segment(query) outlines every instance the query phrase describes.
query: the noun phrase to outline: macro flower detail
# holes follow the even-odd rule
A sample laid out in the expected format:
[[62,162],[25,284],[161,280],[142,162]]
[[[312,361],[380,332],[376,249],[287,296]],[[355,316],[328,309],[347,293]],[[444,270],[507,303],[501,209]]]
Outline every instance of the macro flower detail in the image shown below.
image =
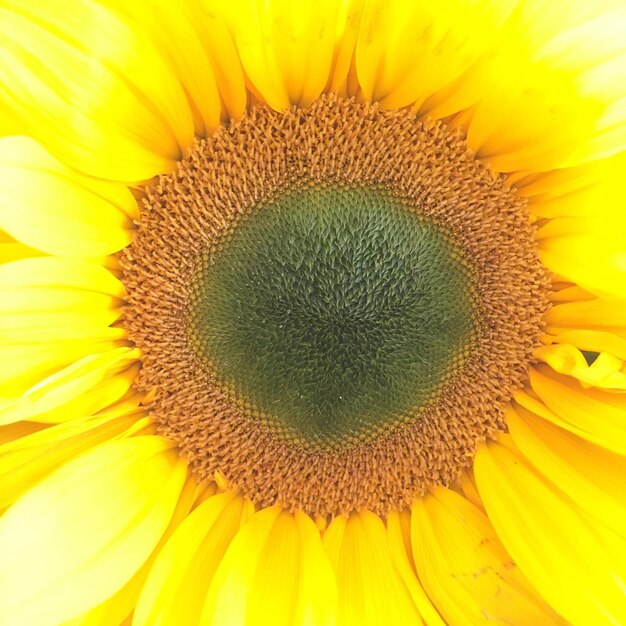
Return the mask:
[[295,626],[540,624],[581,626],[626,624],[626,317],[626,223],[620,185],[626,163],[626,10],[617,0],[559,6],[524,0],[425,3],[402,0],[137,1],[0,0],[0,336],[0,616],[6,626]]

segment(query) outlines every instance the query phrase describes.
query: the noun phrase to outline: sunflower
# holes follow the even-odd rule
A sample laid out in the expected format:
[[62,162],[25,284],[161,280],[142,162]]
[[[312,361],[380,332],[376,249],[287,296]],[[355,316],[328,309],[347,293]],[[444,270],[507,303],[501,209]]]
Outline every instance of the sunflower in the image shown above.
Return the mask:
[[626,14],[622,0],[543,2],[536,0],[236,0],[72,0],[0,0],[0,334],[0,613],[3,626],[320,626],[613,625],[626,624],[626,216],[622,186],[626,161]]

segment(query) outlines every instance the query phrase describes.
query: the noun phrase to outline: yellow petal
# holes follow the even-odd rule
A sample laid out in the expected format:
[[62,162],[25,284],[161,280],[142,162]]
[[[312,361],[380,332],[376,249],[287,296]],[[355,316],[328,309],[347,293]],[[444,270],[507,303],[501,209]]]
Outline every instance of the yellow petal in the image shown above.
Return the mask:
[[356,69],[354,65],[354,56],[357,38],[359,33],[362,14],[366,0],[347,0],[340,3],[338,18],[338,32],[329,79],[326,90],[328,92],[334,92],[343,97],[352,96],[357,94],[348,88],[348,77],[351,72],[356,76]]
[[[626,48],[623,35],[626,19],[623,2],[595,3],[571,2],[565,11],[532,0],[519,4],[497,44],[496,67],[491,68],[491,90],[488,82],[481,86],[484,97],[474,108],[468,135],[470,145],[498,171],[530,170],[539,171],[559,166],[569,166],[615,154],[624,148],[619,133],[605,132],[613,103],[624,96],[624,55]],[[625,124],[623,118],[614,120],[613,127]]]
[[552,337],[552,341],[559,344],[568,344],[574,346],[580,350],[599,353],[604,352],[622,361],[626,361],[626,339],[610,332],[587,330],[567,330],[563,331],[557,331],[556,335]]
[[338,517],[333,520],[324,534],[323,543],[333,565],[337,579],[339,599],[338,625],[374,626],[383,623],[389,626],[400,626],[422,623],[417,607],[394,564],[384,526],[379,517],[370,512],[362,512],[346,518]]
[[609,536],[566,495],[537,473],[524,459],[506,436],[502,436],[503,445],[495,442],[480,446],[475,459],[475,471],[477,484],[489,516],[502,542],[517,564],[545,600],[575,626],[587,626],[591,624],[623,624],[626,620],[626,604],[623,597],[626,581],[623,560],[625,544],[617,535]]
[[576,167],[558,169],[536,175],[515,185],[521,195],[529,198],[529,209],[533,215],[550,219],[561,217],[592,217],[601,206],[605,216],[620,214],[621,194],[621,176],[626,167],[626,151],[612,158],[595,161]]
[[319,532],[311,519],[300,511],[292,514],[275,506],[256,513],[234,538],[212,580],[200,624],[215,626],[264,626],[269,623],[275,626],[329,626],[336,624],[336,587],[330,564],[322,549]]
[[565,344],[555,344],[535,349],[534,356],[544,361],[557,372],[574,377],[585,387],[591,386],[612,389],[626,390],[626,368],[622,360],[605,353],[600,353],[590,366],[582,353],[582,352],[573,346]]
[[535,594],[498,539],[486,516],[463,497],[448,489],[436,488],[432,494],[416,500],[412,508],[411,533],[414,559],[419,577],[426,590],[444,618],[451,624],[481,625],[494,622],[505,624],[559,624],[560,622]]
[[4,426],[0,426],[0,445],[3,445],[44,429],[48,427],[48,425],[31,422],[18,422],[10,424]]
[[607,331],[626,336],[626,322],[623,315],[624,301],[615,300],[609,301],[598,298],[593,298],[588,300],[560,303],[551,308],[546,314],[544,319],[547,325],[547,330],[552,334],[564,330],[582,330],[580,329]]
[[434,3],[417,3],[404,0],[375,0],[366,3],[356,48],[356,69],[363,96],[368,101],[381,101],[383,108],[401,108],[423,100],[456,79],[487,47],[513,7],[515,2],[490,0],[471,4],[460,0],[446,0]]
[[[515,397],[516,401],[532,411],[561,427],[596,444],[620,454],[626,454],[626,394],[593,388],[584,388],[573,378],[555,373],[546,367],[537,366],[530,368],[530,384],[540,403],[526,393],[518,393]],[[542,410],[542,403],[547,407],[548,411]]]
[[122,298],[124,294],[124,289],[120,281],[109,272],[97,264],[83,260],[54,257],[40,257],[42,258],[25,259],[2,265],[0,269],[0,289],[16,289],[34,287],[44,287],[71,286],[77,289],[87,290]]
[[151,0],[140,3],[108,0],[111,4],[131,17],[134,21],[133,28],[145,31],[163,54],[167,56],[192,105],[193,109],[197,113],[196,134],[204,135],[213,131],[219,125],[221,109],[220,98],[211,63],[203,45],[202,36],[206,34],[199,30],[200,22],[192,7],[192,3],[185,0],[174,3]]
[[5,137],[0,140],[0,226],[18,240],[47,253],[88,258],[111,254],[125,247],[132,239],[132,217],[137,214],[137,204],[129,189],[123,185],[98,181],[71,170],[49,155],[41,145],[28,137]]
[[569,162],[574,163],[587,160],[591,156],[595,158],[613,155],[626,147],[626,83],[626,40],[624,36],[626,29],[626,9],[622,3],[615,3],[615,7],[571,30],[562,32],[545,46],[540,52],[544,58],[548,58],[560,67],[577,74],[581,95],[585,98],[602,102],[601,114],[594,123],[588,145],[582,142],[578,143],[576,152],[570,157]]
[[[8,288],[2,290],[3,299],[0,303],[0,336],[4,341],[37,342],[47,329],[51,340],[85,338],[91,338],[98,330],[100,336],[119,336],[119,331],[102,333],[102,329],[116,321],[119,316],[121,302],[119,298],[96,291],[77,288],[73,285],[64,286],[60,285],[52,287],[41,286]],[[40,259],[24,259],[22,263]],[[3,268],[13,264],[4,264]]]
[[[594,352],[605,352],[620,360],[626,360],[626,321],[623,314],[624,308],[624,301],[620,300],[609,301],[591,296],[581,299],[570,297],[574,295],[571,290],[561,290],[568,293],[568,297],[555,300],[556,304],[545,315],[546,326],[545,331],[553,336],[553,341],[560,344],[571,344],[581,350],[586,350]],[[565,349],[571,353],[571,348]],[[574,362],[580,362],[578,358]]]
[[261,0],[242,0],[234,3],[229,9],[231,24],[236,36],[237,47],[247,76],[258,94],[272,107],[278,110],[287,109],[292,103],[307,107],[321,94],[329,79],[335,45],[338,3],[334,0],[296,0],[271,0],[268,4]]
[[27,133],[42,142],[52,154],[75,169],[99,177],[129,182],[144,180],[172,168],[193,139],[193,125],[190,111],[183,90],[172,69],[145,35],[118,14],[92,0],[76,0],[69,11],[64,0],[51,0],[44,3],[33,3],[26,0],[4,0],[0,9],[0,32],[4,43],[0,55],[0,101],[18,120]]
[[[87,356],[106,352],[125,345],[125,341],[119,341],[126,335],[122,328],[102,328],[103,339],[94,338],[84,339],[52,341],[45,343],[0,343],[0,396],[7,398],[16,398],[22,395],[30,388],[49,376],[69,365]],[[115,330],[120,333],[104,333]],[[113,340],[105,339],[108,334]]]
[[416,575],[410,542],[410,515],[408,511],[390,511],[387,518],[387,530],[391,554],[394,564],[404,583],[424,622],[428,626],[445,626],[444,622],[428,597]]
[[131,626],[132,614],[135,609],[139,595],[144,585],[150,570],[156,558],[169,538],[187,516],[197,498],[199,487],[195,476],[188,476],[182,490],[169,524],[151,555],[137,572],[123,587],[101,604],[62,626],[108,626],[120,624],[122,626]]
[[212,65],[214,74],[223,105],[222,117],[223,121],[240,119],[246,109],[248,94],[245,84],[245,78],[239,54],[225,15],[228,11],[228,4],[218,0],[205,0],[199,3],[191,2],[190,9],[197,16],[194,20],[202,41]]
[[460,481],[463,494],[473,505],[484,513],[484,504],[483,504],[476,486],[474,474],[471,467],[460,476]]
[[626,538],[626,501],[624,497],[624,486],[626,482],[626,458],[595,445],[549,422],[518,406],[508,410],[506,417],[511,438],[519,450],[535,468],[562,490],[590,515]]
[[[530,110],[541,120],[552,111],[543,107],[553,99],[558,98],[558,86],[547,81],[545,86],[549,88],[537,93],[533,102],[533,92],[525,93],[542,74],[542,67],[537,67],[537,51],[560,34],[569,31],[590,20],[620,6],[620,0],[599,0],[593,4],[580,0],[569,0],[566,11],[559,3],[546,3],[541,0],[526,0],[515,3],[514,10],[483,54],[471,68],[450,86],[429,98],[423,110],[435,117],[446,117],[480,102],[485,124],[483,132],[499,135],[502,142],[507,141],[507,131],[512,129],[515,138],[515,124],[525,120],[532,127],[533,122]],[[508,106],[497,106],[504,103],[515,105],[515,100],[520,94],[531,108],[522,116],[511,116]],[[568,120],[573,127],[578,118],[574,116]],[[499,127],[503,124],[507,125],[504,131]],[[487,124],[491,113],[491,125]],[[582,60],[589,55],[581,54]],[[559,76],[552,76],[554,82]]]
[[40,257],[11,262],[0,266],[0,357],[0,392],[4,397],[16,398],[22,395],[27,389],[59,369],[83,357],[123,345],[124,329],[109,327],[119,317],[121,301],[124,291],[121,282],[100,265],[82,260],[57,257]]
[[555,273],[578,285],[597,296],[609,299],[626,299],[626,220],[623,214],[614,217],[606,210],[599,215],[588,217],[564,217],[552,219],[537,232],[540,258],[546,267]]
[[[513,52],[494,73],[508,78],[510,82],[503,78],[489,96],[475,105],[464,117],[468,131],[468,144],[495,172],[512,172],[518,170],[545,171],[564,164],[575,148],[575,130],[584,129],[589,136],[595,119],[601,115],[600,105],[581,103],[574,79],[571,75],[555,71],[543,65],[535,65],[515,57]],[[563,124],[561,120],[568,120],[569,124]],[[509,74],[505,74],[507,64]]]
[[[559,303],[577,302],[593,300],[594,296],[580,287],[573,285],[567,281],[563,282],[561,277],[556,277],[555,275],[553,283],[555,289],[550,296],[550,300],[555,303]],[[561,282],[562,286],[559,286],[559,282]]]
[[0,229],[0,265],[10,262],[31,257],[42,256],[42,252],[26,245],[16,240],[4,231]]
[[97,445],[125,433],[138,419],[136,413],[115,418],[97,417],[89,420],[79,419],[57,425],[22,437],[15,441],[0,445],[0,510],[10,505],[22,494],[55,469],[67,461]]
[[174,533],[156,559],[140,595],[134,617],[134,626],[177,626],[181,624],[198,624],[205,599],[214,574],[234,536],[254,511],[251,503],[231,492],[213,495],[195,509]]
[[140,353],[137,349],[122,347],[103,353],[88,356],[45,379],[19,398],[5,401],[0,404],[0,424],[24,420],[30,420],[46,423],[67,421],[74,418],[92,414],[108,406],[123,396],[128,390],[138,371],[137,359]]
[[170,448],[171,444],[159,437],[137,437],[105,444],[63,466],[15,503],[0,520],[0,608],[5,626],[53,626],[70,619],[101,602],[121,588],[150,555],[169,523],[186,475],[185,465]]
[[0,338],[11,343],[41,343],[55,340],[84,338],[111,339],[123,336],[118,329],[107,329],[119,316],[119,309],[124,292],[121,282],[100,265],[82,260],[57,257],[39,257],[19,260],[0,266],[0,290],[2,294],[0,301]]

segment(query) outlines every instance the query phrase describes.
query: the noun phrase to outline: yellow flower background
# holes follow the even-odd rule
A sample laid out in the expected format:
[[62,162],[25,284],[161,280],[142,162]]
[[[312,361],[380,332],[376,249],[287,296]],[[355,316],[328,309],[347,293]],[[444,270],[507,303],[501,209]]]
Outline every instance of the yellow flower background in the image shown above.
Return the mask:
[[[626,623],[626,204],[626,7],[622,1],[456,0],[233,0],[126,0],[0,0],[0,622],[5,626],[258,626],[546,624],[617,625]],[[377,105],[383,110],[410,108],[418,120],[444,120],[449,129],[461,129],[474,156],[527,200],[539,257],[553,279],[541,347],[535,349],[525,388],[516,393],[505,414],[508,431],[479,445],[472,466],[455,484],[434,487],[409,508],[382,517],[365,510],[327,520],[275,506],[259,508],[221,475],[199,484],[175,445],[157,432],[146,398],[132,386],[143,360],[119,320],[125,296],[117,253],[133,241],[143,190],[155,176],[173,171],[195,141],[244,116],[255,101],[278,111],[307,107],[326,93]]]

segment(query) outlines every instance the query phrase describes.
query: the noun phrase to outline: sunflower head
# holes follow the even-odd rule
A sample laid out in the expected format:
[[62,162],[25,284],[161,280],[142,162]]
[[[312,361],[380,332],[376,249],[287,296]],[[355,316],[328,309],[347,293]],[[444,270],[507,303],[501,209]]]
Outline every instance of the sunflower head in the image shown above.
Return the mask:
[[0,620],[3,626],[477,626],[484,624],[575,626],[626,624],[626,394],[626,233],[621,185],[626,165],[626,13],[622,0],[583,1],[495,0],[232,0],[72,0],[0,0]]

